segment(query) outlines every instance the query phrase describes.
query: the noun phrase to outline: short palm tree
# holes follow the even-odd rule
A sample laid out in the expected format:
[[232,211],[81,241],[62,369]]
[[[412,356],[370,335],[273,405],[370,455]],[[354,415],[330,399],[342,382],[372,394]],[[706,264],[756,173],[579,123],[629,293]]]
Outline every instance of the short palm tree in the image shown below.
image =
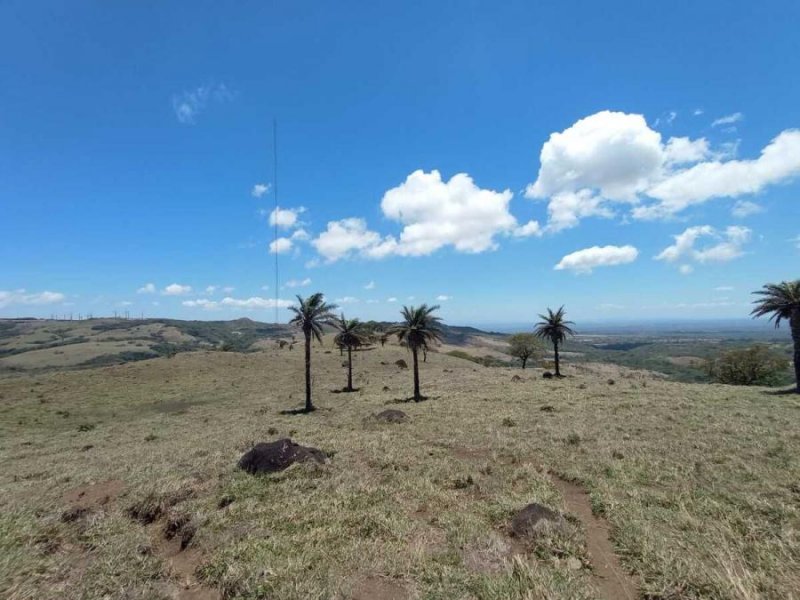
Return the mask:
[[349,392],[354,391],[352,384],[352,350],[358,348],[366,343],[368,335],[364,328],[363,323],[357,319],[348,319],[342,314],[339,319],[335,320],[331,323],[338,331],[334,339],[334,343],[341,348],[347,348],[348,368],[347,386],[344,391]]
[[776,284],[765,284],[762,289],[753,293],[761,297],[755,301],[756,306],[750,314],[755,318],[770,314],[770,321],[774,320],[777,329],[783,319],[788,321],[793,342],[793,358],[796,382],[796,392],[800,394],[800,280]]
[[409,306],[404,306],[401,312],[403,320],[399,323],[388,328],[387,335],[396,335],[399,341],[405,344],[411,352],[413,360],[414,394],[413,399],[418,402],[424,399],[420,392],[418,357],[418,351],[426,351],[431,344],[441,340],[442,330],[440,324],[442,319],[432,314],[440,308],[438,305],[430,306],[423,304],[419,307]]
[[556,377],[561,377],[560,369],[559,348],[559,344],[563,344],[567,336],[576,334],[568,325],[574,325],[574,323],[565,319],[565,313],[564,306],[562,306],[554,313],[549,307],[547,310],[547,315],[540,314],[539,317],[543,320],[535,325],[534,334],[541,339],[548,340],[553,344],[554,350],[555,373]]
[[322,344],[322,327],[335,319],[334,311],[337,307],[333,304],[326,304],[322,293],[315,293],[305,299],[297,295],[298,305],[289,307],[295,314],[289,323],[297,326],[302,330],[305,340],[305,380],[306,390],[305,411],[310,412],[314,410],[311,395],[311,351],[312,335]]

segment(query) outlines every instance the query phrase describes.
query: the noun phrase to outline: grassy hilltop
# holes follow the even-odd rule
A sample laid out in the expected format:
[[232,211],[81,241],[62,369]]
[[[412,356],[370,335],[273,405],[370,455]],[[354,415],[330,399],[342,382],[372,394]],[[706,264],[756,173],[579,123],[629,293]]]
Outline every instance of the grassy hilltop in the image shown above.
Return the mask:
[[[637,597],[655,599],[700,598],[742,599],[797,597],[800,586],[800,398],[766,389],[678,383],[647,372],[606,364],[565,362],[566,380],[544,381],[539,369],[492,368],[439,352],[420,365],[425,402],[409,403],[411,374],[394,363],[409,354],[394,343],[355,353],[355,394],[335,393],[346,383],[342,359],[328,338],[312,352],[316,412],[302,416],[282,413],[303,404],[303,352],[268,343],[252,352],[197,351],[103,367],[69,370],[9,371],[0,380],[0,598],[213,598],[340,599],[390,598],[451,599],[610,598],[599,561],[615,558],[630,575]],[[273,475],[251,476],[235,468],[237,460],[253,443],[282,437],[321,449],[329,458],[325,465],[300,464]],[[566,514],[569,527],[524,544],[508,535],[511,516],[532,501]],[[406,423],[380,423],[369,416],[388,408],[400,409],[409,416]],[[596,539],[607,531],[615,557],[600,556]],[[596,516],[580,512],[581,489]]]

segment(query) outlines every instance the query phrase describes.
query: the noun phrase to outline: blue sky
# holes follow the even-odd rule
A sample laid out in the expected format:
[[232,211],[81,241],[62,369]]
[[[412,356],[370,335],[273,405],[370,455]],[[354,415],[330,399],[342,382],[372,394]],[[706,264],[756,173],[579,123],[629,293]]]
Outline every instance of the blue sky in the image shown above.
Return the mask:
[[124,312],[186,318],[273,318],[274,299],[272,121],[278,120],[281,302],[317,290],[362,318],[394,318],[401,303],[437,302],[450,323],[531,322],[545,307],[565,304],[574,320],[746,317],[749,293],[765,282],[798,277],[800,253],[800,37],[796,34],[800,5],[789,2],[551,2],[351,2],[127,3],[10,1],[0,7],[0,316]]

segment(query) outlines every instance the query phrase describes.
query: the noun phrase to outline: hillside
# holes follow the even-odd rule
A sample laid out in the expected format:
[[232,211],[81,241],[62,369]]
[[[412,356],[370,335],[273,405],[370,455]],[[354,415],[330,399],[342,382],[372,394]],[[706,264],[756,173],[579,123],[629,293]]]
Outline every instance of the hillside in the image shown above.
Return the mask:
[[[797,432],[800,398],[764,389],[685,384],[611,365],[568,364],[564,380],[544,381],[539,370],[489,368],[438,352],[420,366],[425,402],[408,404],[412,374],[394,363],[409,356],[393,343],[355,354],[356,394],[338,393],[346,380],[341,358],[328,340],[312,352],[316,413],[290,414],[302,400],[302,353],[269,345],[262,351],[244,353],[201,350],[106,367],[0,376],[0,596],[7,598],[124,598],[439,599],[619,598],[623,588],[642,598],[791,598],[800,587],[800,437]],[[274,475],[252,476],[236,468],[237,460],[255,443],[286,437],[325,452],[325,465],[299,464]],[[509,536],[513,515],[533,501],[566,516],[564,524],[532,540]],[[388,408],[403,410],[407,422],[381,423],[370,416]],[[618,564],[624,587],[609,588],[604,572]]]

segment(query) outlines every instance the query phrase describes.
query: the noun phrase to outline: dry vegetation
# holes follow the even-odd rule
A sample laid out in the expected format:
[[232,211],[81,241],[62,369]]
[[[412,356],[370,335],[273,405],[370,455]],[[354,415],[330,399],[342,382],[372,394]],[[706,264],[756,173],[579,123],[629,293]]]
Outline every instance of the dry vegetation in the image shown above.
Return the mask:
[[[474,599],[595,598],[600,594],[586,542],[587,522],[566,504],[565,489],[548,472],[579,483],[589,492],[593,510],[610,523],[613,546],[644,599],[706,598],[800,598],[800,398],[763,389],[674,383],[647,374],[604,365],[567,366],[564,381],[542,381],[541,371],[485,367],[437,352],[420,366],[425,403],[404,403],[411,391],[411,373],[394,364],[407,353],[396,345],[355,353],[355,394],[333,393],[347,382],[342,359],[329,342],[313,352],[316,412],[302,416],[280,413],[300,406],[303,398],[302,351],[272,348],[248,354],[203,351],[97,369],[4,376],[0,386],[0,598],[260,598],[291,599],[364,598]],[[254,477],[236,469],[237,459],[255,443],[281,437],[322,449],[330,457],[325,465],[299,464],[277,474]],[[526,545],[507,534],[514,513],[532,501],[566,514],[570,525]],[[407,422],[383,423],[370,416],[391,407],[407,413]]]

